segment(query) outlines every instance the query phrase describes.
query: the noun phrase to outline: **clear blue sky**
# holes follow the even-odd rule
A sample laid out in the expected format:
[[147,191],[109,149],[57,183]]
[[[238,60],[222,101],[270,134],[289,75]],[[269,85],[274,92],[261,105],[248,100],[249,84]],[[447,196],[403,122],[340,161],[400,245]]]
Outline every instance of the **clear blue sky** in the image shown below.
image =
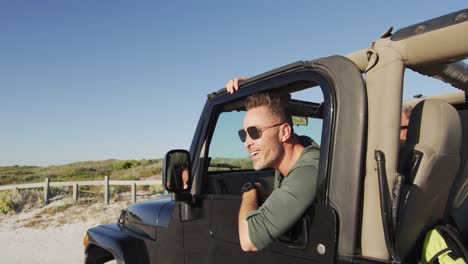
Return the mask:
[[[314,1],[309,0],[249,1],[112,1],[44,0],[38,1],[0,0],[0,89],[1,93],[0,114],[0,165],[55,165],[88,160],[161,158],[171,148],[188,148],[207,94],[222,87],[229,78],[241,75],[251,76],[299,60],[306,60],[336,54],[345,54],[366,47],[391,25],[396,29],[467,7],[466,0],[394,1]],[[408,83],[415,87],[433,85],[410,77]]]

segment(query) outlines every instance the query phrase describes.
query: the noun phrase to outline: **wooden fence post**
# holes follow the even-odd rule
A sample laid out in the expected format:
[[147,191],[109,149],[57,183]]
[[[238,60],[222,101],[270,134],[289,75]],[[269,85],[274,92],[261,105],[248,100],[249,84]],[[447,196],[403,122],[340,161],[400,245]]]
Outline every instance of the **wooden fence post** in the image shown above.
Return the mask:
[[73,199],[75,203],[78,201],[78,185],[76,182],[73,186]]
[[105,176],[104,181],[104,199],[105,205],[109,205],[109,176]]
[[43,199],[44,205],[47,205],[49,201],[49,193],[50,189],[49,191],[50,180],[47,176],[45,179],[44,188],[44,195]]
[[136,183],[133,183],[131,186],[131,190],[132,202],[133,204],[136,203]]

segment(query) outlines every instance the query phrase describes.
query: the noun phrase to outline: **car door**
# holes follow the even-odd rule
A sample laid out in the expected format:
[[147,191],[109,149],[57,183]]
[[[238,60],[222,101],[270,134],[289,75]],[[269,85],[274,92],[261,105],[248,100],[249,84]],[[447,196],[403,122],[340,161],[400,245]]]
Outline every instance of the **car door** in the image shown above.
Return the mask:
[[[340,142],[348,138],[363,138],[365,124],[363,120],[354,121],[356,129],[351,131],[338,131],[337,120],[346,125],[353,124],[353,120],[344,118],[354,115],[353,109],[357,109],[356,115],[362,116],[362,109],[366,106],[362,91],[364,87],[360,73],[350,61],[342,57],[330,57],[319,61],[295,63],[252,78],[238,91],[232,95],[222,92],[211,95],[202,115],[203,122],[199,123],[199,138],[193,140],[191,150],[194,166],[194,205],[187,206],[186,214],[191,221],[184,221],[184,243],[187,263],[333,263],[338,257],[340,247],[338,243],[341,234],[346,241],[340,245],[344,252],[348,251],[357,252],[358,217],[360,212],[359,189],[362,181],[360,168],[362,163],[358,162],[362,157],[360,140],[356,141],[356,145],[333,144],[337,137]],[[290,112],[292,113],[295,133],[315,141],[319,146],[319,156],[317,182],[317,193],[315,201],[293,227],[266,248],[257,252],[243,252],[240,247],[237,228],[238,222],[238,212],[241,200],[241,186],[248,181],[260,182],[270,191],[273,187],[274,170],[270,169],[254,171],[243,145],[237,137],[237,132],[242,126],[242,120],[245,113],[243,102],[248,95],[261,91],[287,92],[291,94]],[[353,182],[347,190],[345,184],[338,184],[346,167],[345,159],[352,163],[351,169],[347,172],[348,182]],[[354,152],[355,157],[344,156],[334,152],[335,148],[347,152]],[[336,169],[333,160],[340,160],[340,166]],[[336,177],[330,173],[331,169],[339,172]],[[341,201],[334,198],[340,191]],[[351,226],[344,225],[347,220]],[[337,115],[342,112],[349,115]],[[354,95],[354,88],[359,93]]]

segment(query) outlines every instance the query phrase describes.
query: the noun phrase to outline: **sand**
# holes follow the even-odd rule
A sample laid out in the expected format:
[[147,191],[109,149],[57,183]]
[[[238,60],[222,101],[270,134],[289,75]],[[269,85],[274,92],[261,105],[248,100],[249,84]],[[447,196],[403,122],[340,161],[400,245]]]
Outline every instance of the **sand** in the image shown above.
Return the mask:
[[[74,205],[67,201],[62,201],[54,202],[46,207],[34,209],[11,216],[0,215],[0,263],[4,264],[17,263],[39,263],[43,264],[48,263],[53,264],[55,263],[82,264],[84,260],[84,247],[82,243],[85,233],[87,229],[102,223],[116,222],[121,210],[128,206],[129,202],[122,202],[114,203],[108,206],[102,204],[82,205]],[[54,206],[63,208],[67,203],[66,209],[57,213],[44,213],[46,208],[53,209]]]
[[78,263],[82,264],[84,259],[84,248],[82,244],[83,237],[86,231],[91,226],[87,223],[76,223],[72,224],[67,224],[60,227],[56,227],[43,229],[35,229],[27,228],[11,231],[0,231],[0,245],[2,245],[0,249],[1,263],[69,263],[71,264]]

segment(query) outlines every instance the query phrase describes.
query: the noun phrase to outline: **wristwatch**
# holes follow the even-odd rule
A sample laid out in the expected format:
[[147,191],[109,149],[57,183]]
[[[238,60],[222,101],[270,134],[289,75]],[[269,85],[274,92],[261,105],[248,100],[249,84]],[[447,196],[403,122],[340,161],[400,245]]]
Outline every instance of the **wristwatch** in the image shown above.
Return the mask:
[[243,194],[243,193],[251,190],[256,188],[255,184],[251,182],[247,182],[244,184],[243,185],[241,189],[241,193]]

